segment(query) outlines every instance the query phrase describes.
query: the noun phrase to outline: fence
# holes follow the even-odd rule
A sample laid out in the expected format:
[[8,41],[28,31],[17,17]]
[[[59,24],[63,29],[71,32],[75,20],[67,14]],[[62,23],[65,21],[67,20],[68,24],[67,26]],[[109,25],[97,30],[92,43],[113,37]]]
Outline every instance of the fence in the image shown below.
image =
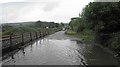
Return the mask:
[[11,35],[3,36],[2,39],[2,55],[4,55],[4,54],[12,51],[19,48],[19,47],[24,45],[26,43],[34,40],[45,36],[52,33],[59,31],[60,30],[49,30],[47,31],[41,31],[43,32],[39,31],[35,32],[23,33],[19,35],[13,35],[15,36]]

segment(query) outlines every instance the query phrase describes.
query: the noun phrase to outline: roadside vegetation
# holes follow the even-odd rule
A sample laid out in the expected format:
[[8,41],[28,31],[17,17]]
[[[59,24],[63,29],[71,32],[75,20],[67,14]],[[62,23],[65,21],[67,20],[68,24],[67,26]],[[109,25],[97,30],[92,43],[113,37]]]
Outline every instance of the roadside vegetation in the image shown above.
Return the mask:
[[70,35],[76,35],[78,33],[72,30],[67,30],[65,33],[65,34]]
[[[16,34],[27,33],[27,32],[45,31],[45,30],[50,30],[50,29],[62,29],[63,26],[62,25],[61,23],[54,23],[54,22],[43,22],[43,21],[37,21],[37,22],[34,22],[29,24],[29,23],[28,24],[25,24],[25,23],[19,23],[16,25],[15,24],[4,24],[2,25],[2,35],[4,36],[4,35],[16,35]],[[27,22],[26,23],[27,23]]]
[[79,17],[77,17],[71,18],[71,20],[69,24],[69,26],[70,26],[68,31],[66,31],[66,34],[70,34],[69,31],[71,31],[71,30],[77,33],[75,34],[79,36],[77,37],[80,37],[86,40],[93,41],[104,46],[111,48],[115,50],[120,51],[120,40],[119,42],[120,38],[120,2],[92,2],[87,5],[86,6],[83,10],[81,14],[80,13]]

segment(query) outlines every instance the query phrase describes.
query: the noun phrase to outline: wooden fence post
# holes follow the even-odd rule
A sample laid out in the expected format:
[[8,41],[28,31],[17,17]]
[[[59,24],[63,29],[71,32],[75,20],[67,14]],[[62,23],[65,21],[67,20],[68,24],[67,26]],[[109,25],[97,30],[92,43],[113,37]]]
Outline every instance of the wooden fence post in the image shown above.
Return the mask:
[[38,36],[36,31],[36,39],[38,39]]
[[39,38],[41,38],[41,32],[39,32],[39,36],[40,34]]
[[38,32],[38,39],[40,37],[39,30]]
[[46,35],[48,35],[47,32],[46,30]]
[[30,41],[32,41],[32,33],[30,31]]
[[44,32],[44,37],[45,35],[45,30]]
[[41,32],[41,37],[43,37],[43,32]]
[[46,35],[46,30],[45,32],[45,37]]
[[43,32],[44,34],[45,37],[45,31]]
[[14,50],[13,49],[12,44],[12,35],[10,35],[10,51]]
[[45,34],[43,30],[43,36],[44,38],[44,34]]
[[22,46],[24,43],[24,36],[22,32]]

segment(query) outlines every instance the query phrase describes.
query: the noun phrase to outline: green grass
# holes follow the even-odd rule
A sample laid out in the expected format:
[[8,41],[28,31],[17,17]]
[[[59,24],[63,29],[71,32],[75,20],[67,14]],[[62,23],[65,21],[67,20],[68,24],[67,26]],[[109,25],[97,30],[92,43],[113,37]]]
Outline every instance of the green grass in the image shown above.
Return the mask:
[[74,35],[72,36],[78,37],[85,40],[86,41],[94,41],[95,39],[95,33],[91,30],[85,30],[81,32],[78,33],[71,30],[68,30],[64,33],[68,35]]
[[65,30],[65,34],[70,35],[76,35],[77,33],[76,32],[71,30],[67,30],[66,32]]
[[22,26],[18,27],[14,27],[8,28],[6,30],[6,27],[2,33],[2,35],[18,35],[23,33],[32,32],[42,31],[40,32],[45,31],[50,31],[54,29],[55,28],[49,28],[49,29],[37,27],[27,26]]
[[29,32],[33,32],[45,30],[40,28],[27,26],[22,26],[20,27],[19,27],[7,29],[3,32],[2,31],[3,34],[1,35],[6,35],[15,34],[19,34]]
[[91,30],[85,30],[79,33],[78,34],[79,37],[87,41],[94,41],[95,39],[95,33]]

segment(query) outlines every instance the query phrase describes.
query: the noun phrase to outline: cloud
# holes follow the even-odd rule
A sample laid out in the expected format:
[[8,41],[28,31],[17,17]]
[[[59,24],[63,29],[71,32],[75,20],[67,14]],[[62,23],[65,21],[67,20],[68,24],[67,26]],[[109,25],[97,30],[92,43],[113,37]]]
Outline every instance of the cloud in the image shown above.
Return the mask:
[[51,3],[47,3],[43,8],[44,11],[51,11],[59,6],[60,3],[58,2],[49,2]]
[[[1,8],[2,6],[2,13],[0,13],[0,16],[1,14],[3,18],[2,19],[4,23],[9,23],[13,22],[11,23],[17,22],[32,21],[42,20],[43,21],[50,21],[61,22],[65,22],[65,23],[70,21],[70,18],[75,17],[77,17],[82,10],[85,6],[87,4],[92,0],[30,0],[27,2],[14,2],[6,3],[2,3],[2,5],[0,5]],[[28,0],[24,0],[26,1]]]
[[95,0],[95,2],[119,2],[120,0]]

